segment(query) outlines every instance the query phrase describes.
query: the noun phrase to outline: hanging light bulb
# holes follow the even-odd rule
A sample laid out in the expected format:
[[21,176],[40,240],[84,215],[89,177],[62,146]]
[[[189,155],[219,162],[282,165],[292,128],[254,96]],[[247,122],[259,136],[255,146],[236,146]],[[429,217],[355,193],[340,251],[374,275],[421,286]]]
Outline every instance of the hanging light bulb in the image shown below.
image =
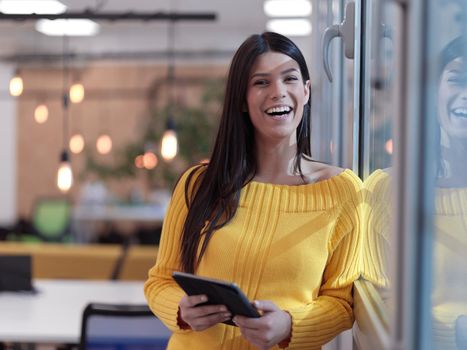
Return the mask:
[[34,115],[35,120],[38,124],[42,124],[46,122],[48,120],[48,116],[49,112],[47,106],[44,104],[40,104],[35,108]]
[[157,165],[158,163],[158,159],[154,152],[150,151],[146,151],[143,156],[143,167],[149,170],[154,169]]
[[83,136],[80,134],[74,134],[70,139],[69,143],[69,147],[72,153],[77,154],[81,153],[84,148],[85,143],[84,140]]
[[73,176],[71,166],[69,159],[68,153],[65,149],[61,155],[60,159],[60,163],[57,174],[57,187],[63,192],[67,192],[71,187],[73,183]]
[[175,130],[175,125],[173,119],[169,116],[167,123],[167,127],[162,139],[161,146],[161,154],[163,158],[167,161],[171,161],[176,155],[178,150],[178,143],[177,136]]
[[79,103],[83,101],[85,94],[85,92],[83,84],[78,82],[79,83],[74,83],[70,88],[69,93],[70,99],[72,103]]
[[134,162],[136,167],[140,169],[144,168],[144,155],[140,155],[136,156],[136,157]]
[[393,141],[391,137],[390,139],[388,139],[385,143],[385,149],[388,154],[392,155],[393,153]]
[[100,135],[96,142],[96,147],[99,153],[104,155],[110,153],[110,152],[112,149],[112,140],[110,136],[106,134],[101,134],[103,135]]
[[16,72],[13,78],[10,80],[9,87],[10,94],[15,97],[17,97],[21,95],[23,91],[23,80],[21,76],[20,76],[18,72]]

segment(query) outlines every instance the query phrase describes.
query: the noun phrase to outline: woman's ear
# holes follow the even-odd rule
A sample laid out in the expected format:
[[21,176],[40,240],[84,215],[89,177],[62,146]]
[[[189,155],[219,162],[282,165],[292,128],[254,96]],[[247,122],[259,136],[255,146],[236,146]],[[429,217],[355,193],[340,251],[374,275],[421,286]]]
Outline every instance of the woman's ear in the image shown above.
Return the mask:
[[305,93],[305,97],[304,101],[305,101],[304,105],[308,103],[310,97],[311,85],[311,81],[309,80],[307,80],[304,85]]

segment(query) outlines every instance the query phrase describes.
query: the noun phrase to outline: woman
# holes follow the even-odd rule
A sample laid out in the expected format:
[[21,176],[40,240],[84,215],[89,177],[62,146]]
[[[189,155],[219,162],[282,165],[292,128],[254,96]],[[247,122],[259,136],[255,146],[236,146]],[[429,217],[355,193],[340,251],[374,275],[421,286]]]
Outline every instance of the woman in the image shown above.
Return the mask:
[[440,150],[436,186],[433,257],[433,293],[432,297],[433,309],[433,331],[435,347],[445,349],[467,349],[467,343],[467,180],[467,166],[465,160],[467,149],[467,70],[465,58],[467,51],[466,39],[462,37],[457,37],[449,43],[442,51],[440,57],[440,76],[438,88],[438,119],[440,134]]
[[[233,58],[228,77],[222,116],[213,152],[209,163],[192,168],[183,175],[176,186],[165,221],[156,265],[151,269],[145,287],[145,293],[151,309],[174,332],[167,349],[242,349],[287,347],[291,349],[316,349],[353,324],[351,287],[359,272],[357,207],[360,203],[359,194],[362,182],[350,171],[312,161],[310,149],[310,84],[309,75],[303,55],[294,43],[282,35],[267,32],[260,35],[252,35],[240,46]],[[206,296],[186,296],[172,279],[170,274],[177,270],[235,282],[253,302],[263,316],[255,320],[237,316],[233,319],[238,327],[222,324],[232,317],[223,305],[196,306],[205,301]]]

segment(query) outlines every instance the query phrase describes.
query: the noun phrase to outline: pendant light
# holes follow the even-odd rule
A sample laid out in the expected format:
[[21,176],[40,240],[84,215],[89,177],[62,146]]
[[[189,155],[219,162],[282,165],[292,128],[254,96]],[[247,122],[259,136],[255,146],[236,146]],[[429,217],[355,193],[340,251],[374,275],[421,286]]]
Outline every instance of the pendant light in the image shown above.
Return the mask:
[[111,137],[108,134],[104,133],[97,138],[96,145],[97,150],[100,154],[105,155],[110,153],[112,149],[112,141]]
[[57,185],[60,190],[65,193],[70,189],[73,183],[73,176],[69,156],[67,150],[63,150],[60,156],[60,162],[57,175]]
[[113,144],[110,131],[111,125],[108,120],[110,114],[108,110],[108,104],[101,104],[104,108],[100,115],[98,120],[99,124],[99,128],[101,131],[96,141],[96,148],[99,154],[104,155],[109,154],[112,150]]
[[65,193],[69,191],[72,186],[73,182],[73,175],[68,152],[68,122],[69,116],[68,112],[69,102],[69,97],[67,89],[68,81],[68,67],[67,60],[66,56],[68,52],[68,37],[63,35],[63,149],[60,155],[60,162],[57,174],[57,186],[61,191]]
[[174,101],[175,75],[174,38],[174,22],[170,20],[168,28],[168,56],[169,60],[168,67],[168,73],[167,78],[169,87],[168,92],[168,104],[167,111],[168,111],[166,127],[161,143],[161,154],[165,161],[171,161],[176,155],[178,151],[178,143],[173,116]]
[[145,150],[143,155],[142,156],[142,167],[148,170],[151,170],[155,168],[158,164],[158,158],[154,150],[155,150],[155,146],[153,143],[149,142],[145,144]]
[[35,121],[39,124],[43,124],[44,123],[48,120],[49,112],[47,105],[45,103],[41,103],[37,105],[34,111],[34,117]]
[[20,96],[22,94],[24,86],[23,84],[23,80],[20,74],[18,68],[15,72],[15,74],[12,78],[9,83],[9,91],[11,96],[16,97]]
[[70,151],[74,154],[78,154],[82,152],[84,148],[85,144],[84,138],[82,134],[80,133],[76,133],[72,135],[69,142],[69,147]]
[[176,133],[175,128],[175,124],[173,118],[169,115],[167,120],[166,129],[163,136],[161,144],[161,154],[163,158],[167,161],[172,160],[176,156],[178,149],[178,142]]
[[85,95],[85,91],[84,86],[81,80],[79,77],[75,77],[73,84],[71,86],[69,91],[70,101],[75,104],[80,103],[84,100]]

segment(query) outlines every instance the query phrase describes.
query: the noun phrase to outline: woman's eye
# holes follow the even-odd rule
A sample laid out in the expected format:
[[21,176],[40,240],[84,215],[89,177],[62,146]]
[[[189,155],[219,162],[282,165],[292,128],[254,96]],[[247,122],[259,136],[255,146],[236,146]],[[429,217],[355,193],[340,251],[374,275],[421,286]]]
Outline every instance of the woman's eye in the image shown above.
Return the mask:
[[267,81],[265,80],[257,80],[252,84],[257,85],[261,85],[259,86],[263,85],[266,85],[267,83]]
[[453,76],[447,79],[448,83],[456,85],[463,85],[463,86],[467,85],[467,76],[464,76],[461,75],[457,76]]
[[285,78],[286,83],[287,82],[291,82],[296,81],[299,79],[295,76],[289,76]]

